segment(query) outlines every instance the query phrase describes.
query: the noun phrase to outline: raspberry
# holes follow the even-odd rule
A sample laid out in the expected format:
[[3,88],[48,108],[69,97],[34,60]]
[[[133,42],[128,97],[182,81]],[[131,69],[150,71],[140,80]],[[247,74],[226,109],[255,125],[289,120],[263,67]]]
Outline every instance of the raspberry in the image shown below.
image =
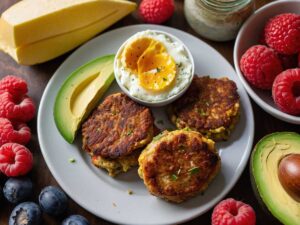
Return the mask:
[[274,17],[269,20],[266,25],[264,30],[266,43],[272,48],[280,53],[289,55],[294,54],[300,52],[300,16],[296,14],[288,13],[284,13],[286,14],[281,14]]
[[12,94],[16,99],[18,99],[22,98],[26,94],[28,90],[26,81],[23,79],[22,78],[11,75],[7,75],[9,76],[6,76],[0,80],[0,94],[7,91],[8,92]]
[[148,23],[159,24],[164,22],[168,19],[173,15],[175,9],[174,2],[173,0],[143,0],[140,5],[139,8],[139,13],[141,17],[144,21]]
[[7,119],[5,118],[0,118],[0,146],[1,146],[6,143],[13,142],[25,145],[28,143],[31,137],[31,132],[29,127],[24,123],[15,122],[13,123]]
[[243,55],[240,61],[240,68],[248,82],[254,86],[258,88],[265,89],[267,90],[272,88],[272,84],[276,76],[283,70],[281,62],[278,57],[274,50],[265,46],[261,45],[255,45],[248,49]]
[[230,198],[220,202],[214,209],[212,215],[212,225],[255,225],[256,223],[256,216],[254,211],[252,207],[240,201],[237,201],[231,198]]
[[15,143],[9,143],[2,145],[0,148],[0,171],[3,172],[6,176],[11,177],[19,176],[27,174],[32,168],[33,164],[33,158],[32,154],[25,146]]
[[20,102],[16,102],[16,101],[10,93],[6,92],[5,92],[0,95],[0,117],[2,117],[22,122],[26,122],[30,120],[34,117],[35,113],[35,106],[32,100],[32,99],[27,96],[23,97]]
[[273,84],[272,93],[273,98],[275,103],[278,107],[278,108],[284,112],[294,115],[300,115],[300,68],[295,68],[297,69],[292,69],[286,70],[279,74],[276,78]]

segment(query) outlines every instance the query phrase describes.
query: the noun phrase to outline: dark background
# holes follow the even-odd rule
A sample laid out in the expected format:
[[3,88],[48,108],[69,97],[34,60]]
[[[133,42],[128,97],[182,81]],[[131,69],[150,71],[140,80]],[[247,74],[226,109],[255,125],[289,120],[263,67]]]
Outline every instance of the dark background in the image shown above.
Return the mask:
[[[29,94],[38,106],[44,89],[52,75],[61,63],[67,58],[70,52],[54,60],[35,66],[22,66],[15,63],[14,60],[4,53],[0,52],[0,77],[10,74],[13,74],[22,77],[29,82]],[[48,185],[58,185],[49,170],[42,156],[37,138],[36,123],[36,118],[29,124],[32,130],[32,138],[28,148],[34,153],[34,167],[32,171],[29,175],[32,179],[35,187],[33,200],[37,202],[38,195],[41,189]],[[241,200],[251,205],[256,212],[258,225],[275,225],[279,224],[261,208],[257,200],[251,187],[249,171],[249,166],[248,164],[241,177],[233,188],[226,197],[232,197],[236,199]],[[265,135],[277,131],[300,131],[299,126],[286,123],[276,119],[265,112],[261,109],[252,101],[255,119],[255,135],[254,144]],[[176,0],[176,10],[173,16],[165,25],[183,30],[192,34],[203,40],[215,48],[233,65],[233,51],[234,41],[221,43],[214,42],[203,39],[190,28],[185,19],[183,13],[183,0]],[[70,200],[68,212],[64,216],[71,214],[80,214],[86,217],[89,221],[91,225],[105,225],[112,224],[91,214],[76,204],[74,201]],[[0,224],[4,225],[8,224],[8,219],[13,207],[13,206],[2,199],[0,202]],[[112,29],[128,25],[141,23],[136,13],[133,13],[111,27]],[[203,225],[210,224],[210,219],[212,211],[208,211],[207,213],[185,224]],[[43,224],[48,225],[57,225],[61,223],[62,219],[55,219],[43,214]],[[11,5],[18,1],[16,0],[0,0],[0,14]],[[258,8],[267,3],[273,1],[269,0],[256,0],[256,7]],[[3,186],[6,178],[0,175],[0,185]]]

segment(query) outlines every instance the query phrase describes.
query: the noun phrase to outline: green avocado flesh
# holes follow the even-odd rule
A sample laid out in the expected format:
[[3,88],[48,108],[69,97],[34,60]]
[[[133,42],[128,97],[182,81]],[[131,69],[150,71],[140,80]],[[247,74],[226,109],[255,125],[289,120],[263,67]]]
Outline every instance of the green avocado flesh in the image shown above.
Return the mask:
[[70,74],[61,87],[56,97],[54,108],[54,117],[57,128],[67,142],[72,143],[74,140],[77,131],[82,121],[88,116],[92,109],[94,109],[105,92],[110,86],[114,79],[113,65],[114,61],[114,55],[109,55],[97,58],[83,65]]
[[257,143],[252,153],[250,166],[252,182],[255,191],[260,200],[263,204],[271,213],[275,217],[281,222],[286,225],[296,225],[300,224],[300,203],[296,201],[285,191],[280,182],[278,176],[278,167],[281,159],[290,154],[300,154],[300,135],[292,132],[278,132],[266,136]]

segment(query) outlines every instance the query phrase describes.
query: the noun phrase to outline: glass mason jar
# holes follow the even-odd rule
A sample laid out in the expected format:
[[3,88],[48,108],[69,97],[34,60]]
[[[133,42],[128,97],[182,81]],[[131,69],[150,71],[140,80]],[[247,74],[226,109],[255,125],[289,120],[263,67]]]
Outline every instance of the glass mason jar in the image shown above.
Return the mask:
[[188,22],[193,29],[198,33],[204,37],[211,40],[218,41],[228,41],[234,39],[236,36],[240,27],[243,23],[254,11],[254,0],[185,0],[184,5],[184,10],[185,16]]

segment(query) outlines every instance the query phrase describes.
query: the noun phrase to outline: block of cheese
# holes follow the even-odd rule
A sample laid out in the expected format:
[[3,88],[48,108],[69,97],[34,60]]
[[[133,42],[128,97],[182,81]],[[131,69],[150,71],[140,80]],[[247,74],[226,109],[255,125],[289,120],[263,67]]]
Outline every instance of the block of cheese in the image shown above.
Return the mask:
[[125,16],[136,9],[136,4],[132,2],[124,0],[23,0],[10,8],[2,14],[0,21],[0,48],[12,56],[18,63],[26,65],[31,65],[44,62],[54,58],[80,45]]

